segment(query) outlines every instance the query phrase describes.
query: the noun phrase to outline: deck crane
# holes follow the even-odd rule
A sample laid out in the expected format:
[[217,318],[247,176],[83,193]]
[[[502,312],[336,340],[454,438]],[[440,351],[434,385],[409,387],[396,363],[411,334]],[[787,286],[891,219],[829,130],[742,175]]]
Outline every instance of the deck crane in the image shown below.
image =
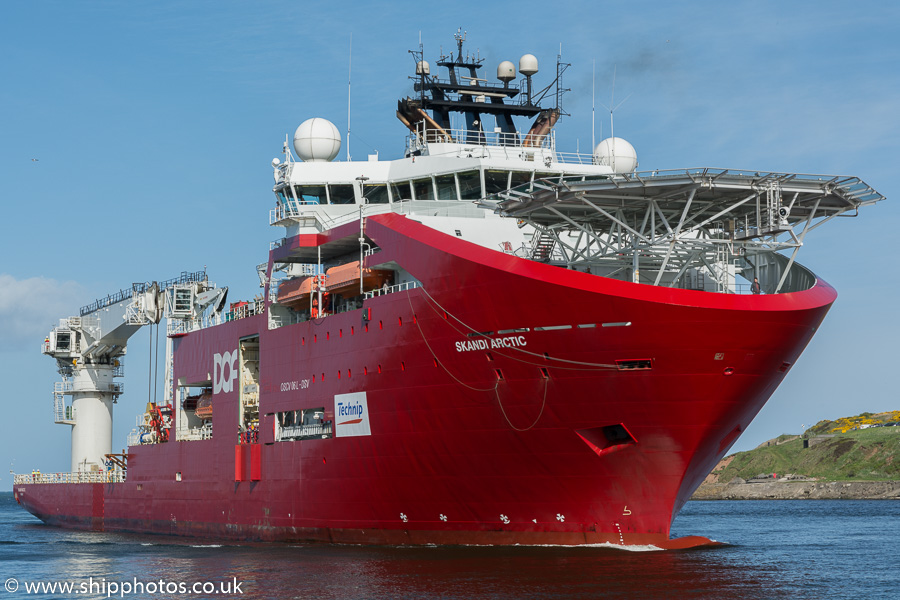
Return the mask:
[[[44,340],[41,351],[56,360],[62,380],[54,385],[54,419],[56,423],[72,426],[71,457],[72,473],[100,471],[112,451],[112,425],[113,405],[124,391],[123,384],[114,380],[124,375],[123,359],[129,338],[145,325],[159,324],[164,316],[170,327],[175,321],[179,326],[190,328],[206,314],[219,315],[225,305],[227,287],[219,288],[208,281],[205,271],[183,272],[180,277],[161,282],[139,283],[81,308],[79,315],[61,319]],[[160,419],[167,420],[171,414],[171,393],[166,391],[167,404],[162,405],[152,402]],[[167,343],[167,368],[171,360],[171,345]],[[168,367],[166,373],[167,389],[171,389]]]

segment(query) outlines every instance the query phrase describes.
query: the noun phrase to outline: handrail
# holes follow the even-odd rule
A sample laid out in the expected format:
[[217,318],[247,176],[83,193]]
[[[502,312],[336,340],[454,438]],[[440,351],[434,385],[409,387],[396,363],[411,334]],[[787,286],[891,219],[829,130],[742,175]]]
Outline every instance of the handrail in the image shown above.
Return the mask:
[[370,299],[374,297],[405,290],[413,289],[420,286],[415,280],[402,283],[375,289],[365,293],[365,299]]
[[[133,283],[131,289],[123,289],[115,293],[99,299],[90,304],[81,307],[79,315],[84,316],[132,297],[136,293],[142,293],[148,289],[152,283],[146,282],[144,283]],[[173,285],[203,281],[207,280],[205,270],[192,272],[183,271],[179,277],[159,282],[159,288],[163,290]]]
[[121,483],[125,481],[126,475],[124,471],[118,470],[113,470],[109,471],[88,472],[68,473],[45,473],[35,472],[31,474],[18,474],[14,475],[14,485],[35,484],[62,484],[85,483]]
[[467,128],[448,128],[440,131],[424,127],[424,122],[420,122],[419,131],[409,133],[407,140],[407,150],[412,151],[419,148],[425,143],[444,143],[461,144],[469,146],[482,146],[504,148],[514,148],[532,151],[540,149],[555,150],[555,137],[552,133],[543,137],[539,146],[523,146],[528,134],[517,131],[511,132],[465,129]]

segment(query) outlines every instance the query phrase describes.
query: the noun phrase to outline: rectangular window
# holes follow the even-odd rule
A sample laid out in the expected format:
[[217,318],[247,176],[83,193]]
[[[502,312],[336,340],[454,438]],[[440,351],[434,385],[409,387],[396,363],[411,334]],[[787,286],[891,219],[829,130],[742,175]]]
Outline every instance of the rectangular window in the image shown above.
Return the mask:
[[370,204],[389,204],[387,185],[383,184],[374,184],[372,185],[367,185],[363,186],[363,194],[365,198],[365,203]]
[[354,204],[355,200],[354,185],[328,185],[331,204]]
[[532,174],[531,172],[512,171],[511,175],[511,179],[510,188],[516,188],[519,186],[523,186],[530,183]]
[[437,198],[440,200],[457,200],[457,196],[455,178],[453,174],[437,175],[435,179],[437,187]]
[[484,174],[485,182],[485,194],[489,195],[508,190],[509,176],[509,171],[493,170],[485,170]]
[[176,287],[173,293],[174,300],[173,305],[173,312],[177,314],[186,314],[190,312],[192,304],[192,288]]
[[412,184],[415,200],[435,200],[433,185],[430,177],[426,179],[413,180]]
[[71,349],[71,332],[63,332],[61,331],[56,333],[56,351],[67,351]]
[[398,202],[408,201],[412,198],[410,184],[407,180],[399,182],[391,183],[391,193],[393,197],[392,202]]
[[[316,186],[295,186],[294,190],[298,199],[301,204],[327,204],[326,190],[324,185],[318,185]],[[293,197],[288,193],[288,201],[293,201]]]
[[324,407],[281,412],[275,413],[276,423],[276,442],[308,440],[313,439],[325,439],[333,437],[333,424],[331,420],[326,420]]
[[460,172],[457,175],[459,183],[460,198],[463,200],[477,200],[482,198],[480,174],[478,170]]

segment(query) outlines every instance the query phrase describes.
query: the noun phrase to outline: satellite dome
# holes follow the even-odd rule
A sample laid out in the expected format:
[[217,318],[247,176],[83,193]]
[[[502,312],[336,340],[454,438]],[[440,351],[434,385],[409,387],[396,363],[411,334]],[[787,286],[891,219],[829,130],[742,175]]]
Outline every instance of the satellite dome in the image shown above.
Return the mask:
[[621,138],[616,137],[605,139],[598,143],[593,153],[594,161],[597,164],[610,166],[613,172],[619,174],[630,173],[634,171],[638,165],[636,152],[633,146],[628,142]]
[[341,135],[333,123],[323,118],[312,118],[305,121],[296,129],[293,139],[293,146],[299,158],[307,162],[330,162],[336,157],[340,150],[341,144]]
[[417,62],[416,69],[416,75],[430,75],[430,66],[428,62],[423,60]]
[[514,80],[516,76],[516,72],[514,64],[510,61],[503,61],[498,65],[497,72],[497,77],[499,81],[508,82]]
[[538,71],[538,60],[533,54],[525,54],[520,58],[519,65],[519,71],[527,77],[536,74]]

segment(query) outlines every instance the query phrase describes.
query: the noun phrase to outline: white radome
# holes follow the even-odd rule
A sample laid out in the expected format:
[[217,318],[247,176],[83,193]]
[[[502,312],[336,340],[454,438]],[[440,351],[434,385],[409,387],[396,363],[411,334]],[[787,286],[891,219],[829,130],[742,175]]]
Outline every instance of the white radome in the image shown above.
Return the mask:
[[498,65],[497,72],[497,78],[501,81],[507,82],[515,80],[516,74],[516,70],[514,64],[510,61],[503,61]]
[[341,136],[336,126],[325,118],[312,118],[305,121],[296,129],[293,139],[293,146],[299,158],[306,162],[331,162],[338,154],[341,147]]
[[636,152],[633,146],[628,142],[621,138],[616,137],[605,139],[598,143],[593,153],[595,164],[606,165],[611,167],[614,173],[622,174],[634,172],[638,164]]
[[520,58],[519,65],[519,72],[527,77],[534,75],[538,72],[538,62],[536,57],[531,54],[525,54]]

